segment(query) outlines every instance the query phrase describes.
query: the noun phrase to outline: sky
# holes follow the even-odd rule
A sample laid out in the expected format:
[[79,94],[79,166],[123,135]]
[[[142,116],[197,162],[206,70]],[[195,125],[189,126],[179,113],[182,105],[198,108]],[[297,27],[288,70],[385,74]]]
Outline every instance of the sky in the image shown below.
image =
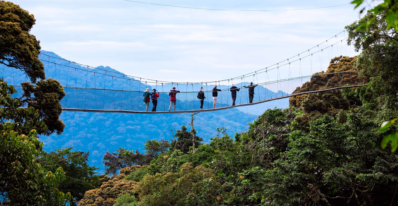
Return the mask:
[[[217,11],[184,9],[136,3],[122,0],[14,0],[12,2],[33,13],[37,21],[31,32],[39,39],[43,50],[54,52],[66,59],[93,66],[109,66],[126,74],[148,78],[172,81],[209,81],[234,77],[266,67],[310,48],[344,30],[345,26],[351,24],[359,18],[358,11],[348,4],[351,0],[316,1],[312,0],[243,0],[208,0],[194,1],[172,0],[140,0],[146,2],[193,7],[234,10],[232,11]],[[348,55],[354,55],[354,51],[343,44],[325,57],[329,58],[343,50]],[[307,65],[303,69],[308,72],[326,69],[327,59],[319,66]],[[245,9],[272,9],[280,11],[260,12],[251,12],[237,11]],[[323,9],[297,10],[301,9],[340,5],[344,6]],[[290,74],[296,76],[300,74]]]

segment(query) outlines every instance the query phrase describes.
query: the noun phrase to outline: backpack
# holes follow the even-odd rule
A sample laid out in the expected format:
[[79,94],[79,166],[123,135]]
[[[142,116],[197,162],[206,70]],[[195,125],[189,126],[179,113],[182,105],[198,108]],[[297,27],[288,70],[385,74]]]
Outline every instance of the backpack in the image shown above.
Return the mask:
[[146,104],[148,102],[146,100],[149,95],[148,94],[150,93],[145,94],[147,95],[144,94],[143,102]]
[[201,99],[201,95],[199,91],[197,97],[199,99]]

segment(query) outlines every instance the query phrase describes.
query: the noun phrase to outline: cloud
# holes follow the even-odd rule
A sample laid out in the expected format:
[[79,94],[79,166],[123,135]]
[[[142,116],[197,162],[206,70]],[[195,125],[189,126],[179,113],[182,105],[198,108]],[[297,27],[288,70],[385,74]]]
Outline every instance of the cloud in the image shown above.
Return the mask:
[[[135,4],[123,1],[117,2],[104,0],[79,2],[79,7],[75,8],[76,0],[68,0],[58,3],[39,0],[34,3],[24,0],[15,0],[19,4],[33,13],[37,19],[37,23],[32,31],[40,41],[43,49],[53,51],[68,59],[93,66],[106,65],[128,74],[162,80],[179,81],[210,81],[229,78],[262,68],[289,57],[311,47],[343,30],[345,25],[351,24],[357,17],[357,12],[352,11],[351,6],[328,9],[322,9],[303,11],[289,11],[289,9],[314,7],[313,2],[309,1],[293,2],[269,2],[247,1],[243,3],[234,0],[227,2],[231,9],[254,8],[277,8],[287,10],[282,12],[217,12],[177,9]],[[183,2],[187,5],[225,7],[225,1],[216,2],[204,0],[200,3],[194,2]],[[336,0],[335,4],[346,3],[342,0]],[[319,70],[323,68],[313,68]]]
[[101,155],[99,151],[98,150],[94,150],[92,153],[93,156],[99,157]]
[[106,146],[104,144],[100,143],[98,143],[97,146],[101,149],[106,148]]

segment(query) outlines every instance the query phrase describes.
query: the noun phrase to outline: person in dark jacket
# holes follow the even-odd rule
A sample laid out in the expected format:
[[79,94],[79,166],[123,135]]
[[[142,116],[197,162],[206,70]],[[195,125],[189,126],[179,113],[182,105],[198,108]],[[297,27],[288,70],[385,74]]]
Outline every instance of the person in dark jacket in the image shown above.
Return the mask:
[[144,99],[144,103],[146,104],[146,111],[148,111],[150,101],[150,97],[151,95],[149,91],[149,88],[147,88],[144,93],[143,95]]
[[216,106],[218,94],[218,91],[222,91],[221,89],[217,89],[217,85],[215,85],[212,91],[213,101],[213,107],[215,110]]
[[254,91],[255,87],[259,85],[253,85],[253,82],[251,82],[249,86],[245,86],[243,87],[248,88],[249,94],[249,102],[251,103],[253,102],[254,94],[255,94]]
[[158,101],[157,98],[158,100],[159,95],[156,90],[157,89],[153,89],[153,92],[151,93],[151,97],[153,105],[153,107],[152,112],[156,112],[157,105]]
[[240,91],[240,88],[236,87],[233,83],[231,88],[230,88],[232,99],[232,106],[235,106],[236,97],[237,95],[237,91]]
[[203,107],[205,97],[205,94],[203,90],[203,87],[201,87],[200,92],[199,90],[198,96],[197,96],[200,101],[201,104],[200,108],[202,111]]
[[173,87],[173,89],[169,91],[170,100],[169,113],[171,110],[171,108],[174,103],[174,112],[176,109],[176,97],[177,93],[180,93],[180,91],[175,89],[175,87]]

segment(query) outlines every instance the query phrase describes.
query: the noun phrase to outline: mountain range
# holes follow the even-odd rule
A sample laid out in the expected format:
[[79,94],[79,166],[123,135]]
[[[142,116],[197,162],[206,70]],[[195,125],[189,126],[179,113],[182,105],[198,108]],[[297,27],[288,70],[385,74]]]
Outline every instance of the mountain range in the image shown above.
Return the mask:
[[[76,150],[90,152],[90,164],[100,169],[96,171],[100,174],[104,172],[102,157],[107,151],[112,152],[121,147],[131,150],[142,151],[146,139],[167,140],[173,139],[173,134],[183,126],[187,126],[191,119],[191,114],[136,114],[114,113],[71,112],[63,111],[60,117],[65,124],[65,129],[62,135],[39,136],[44,143],[46,151],[51,151],[57,148],[72,147]],[[41,58],[45,68],[46,78],[52,78],[58,80],[65,88],[66,95],[61,103],[63,107],[74,108],[130,110],[145,111],[145,105],[142,101],[142,90],[156,88],[161,92],[159,102],[159,110],[166,110],[169,104],[167,93],[174,84],[166,84],[160,85],[146,84],[133,78],[128,79],[125,74],[109,67],[100,66],[92,69],[65,59],[52,52],[42,51]],[[198,136],[202,137],[206,143],[212,138],[217,136],[217,127],[226,129],[231,136],[237,133],[247,130],[249,123],[253,121],[268,108],[288,108],[288,99],[276,101],[242,108],[232,108],[225,110],[200,113],[195,116],[195,128],[198,132]],[[200,84],[191,85],[176,85],[181,92],[192,92],[178,94],[177,110],[199,109],[199,102],[196,97]],[[20,95],[20,83],[29,80],[24,73],[16,69],[3,66],[0,70],[5,81],[16,87],[19,92],[16,96]],[[256,89],[256,96],[254,101],[268,97],[273,97],[285,94],[281,91],[275,92],[259,85]],[[220,85],[219,88],[225,91],[220,93],[218,107],[231,105],[230,95],[228,89],[230,85]],[[237,103],[248,103],[247,90],[243,90],[238,94]],[[211,93],[206,91],[205,109],[211,107]],[[248,83],[241,83],[236,85],[240,87]],[[209,83],[208,88],[214,87]]]

